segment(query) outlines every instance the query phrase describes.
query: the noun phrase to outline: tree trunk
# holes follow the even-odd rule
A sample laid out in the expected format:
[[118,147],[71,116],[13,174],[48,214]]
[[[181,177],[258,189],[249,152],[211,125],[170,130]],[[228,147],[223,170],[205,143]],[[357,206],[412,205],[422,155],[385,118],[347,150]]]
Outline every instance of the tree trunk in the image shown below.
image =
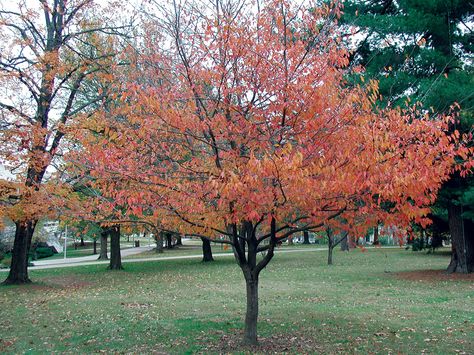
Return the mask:
[[293,236],[291,236],[287,238],[288,244],[289,245],[294,245]]
[[111,246],[111,254],[109,268],[111,270],[119,270],[123,269],[121,261],[120,242],[120,226],[114,226],[110,228]]
[[167,249],[171,249],[173,248],[172,241],[172,234],[170,233],[166,233],[166,241]]
[[329,236],[328,234],[328,259],[327,261],[328,265],[332,265],[333,263],[333,254],[334,244],[334,240],[333,236]]
[[379,228],[378,223],[374,228],[374,238],[373,245],[379,245]]
[[333,234],[330,228],[326,228],[326,233],[328,241],[328,259],[327,261],[328,265],[332,265],[333,263],[333,250],[335,246],[335,239]]
[[214,261],[212,254],[211,243],[208,238],[201,238],[202,242],[202,246],[203,256],[202,262],[207,262]]
[[100,252],[98,260],[108,260],[107,251],[107,236],[108,232],[106,228],[102,228],[100,240]]
[[448,220],[452,244],[452,252],[451,261],[446,272],[451,273],[455,272],[460,273],[469,273],[474,271],[474,223],[470,220],[464,220],[462,216],[463,210],[462,206],[460,206],[449,203],[448,206]]
[[349,251],[349,244],[348,239],[349,239],[348,237],[341,240],[340,245],[341,251]]
[[81,235],[80,240],[80,246],[84,247],[85,245],[84,239]]
[[182,242],[182,236],[180,235],[178,235],[176,239],[176,245],[183,245]]
[[94,239],[93,242],[93,255],[96,255],[97,253],[97,239]]
[[3,283],[4,285],[30,283],[31,281],[28,276],[28,255],[35,226],[37,221],[29,221],[25,223],[17,222],[11,263],[9,274],[7,278]]
[[258,309],[258,275],[256,278],[246,277],[246,284],[247,304],[245,321],[244,340],[244,344],[253,345],[257,345],[257,331]]
[[163,234],[161,232],[156,235],[154,235],[155,241],[157,246],[156,248],[156,252],[159,253],[163,253]]
[[309,237],[309,232],[307,231],[303,231],[303,244],[310,244]]

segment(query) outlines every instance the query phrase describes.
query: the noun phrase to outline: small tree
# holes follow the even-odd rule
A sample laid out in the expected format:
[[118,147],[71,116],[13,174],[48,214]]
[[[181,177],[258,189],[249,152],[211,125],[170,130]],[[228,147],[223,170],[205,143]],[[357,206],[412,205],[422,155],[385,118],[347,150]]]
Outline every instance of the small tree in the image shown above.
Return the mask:
[[[245,280],[247,307],[245,319],[244,343],[257,343],[258,294],[259,274],[273,258],[277,243],[296,233],[326,226],[360,236],[378,220],[407,227],[413,219],[425,224],[426,205],[434,201],[434,194],[449,174],[456,147],[445,133],[447,121],[431,121],[416,110],[373,110],[377,96],[377,83],[348,87],[344,78],[347,73],[348,53],[340,44],[334,28],[341,8],[272,0],[263,2],[256,8],[229,1],[216,1],[210,6],[189,3],[183,8],[174,3],[158,25],[167,30],[170,37],[156,35],[150,30],[146,43],[149,49],[136,67],[138,77],[155,77],[154,85],[137,79],[122,96],[122,105],[116,109],[124,119],[107,128],[115,133],[98,144],[85,143],[88,154],[83,157],[96,179],[96,185],[109,200],[118,205],[125,203],[138,215],[150,207],[162,226],[179,229],[181,233],[231,245]],[[127,185],[127,189],[115,189],[119,182]],[[391,209],[380,207],[389,200]]]

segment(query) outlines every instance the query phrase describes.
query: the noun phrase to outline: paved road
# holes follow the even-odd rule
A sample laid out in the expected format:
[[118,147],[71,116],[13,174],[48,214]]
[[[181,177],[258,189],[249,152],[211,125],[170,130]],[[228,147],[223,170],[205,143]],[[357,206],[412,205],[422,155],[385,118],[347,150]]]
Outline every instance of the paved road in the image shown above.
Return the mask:
[[[81,263],[86,262],[93,261],[97,261],[99,255],[90,255],[86,256],[69,258],[53,259],[38,260],[33,262],[34,266],[56,265]],[[121,249],[121,256],[123,257],[138,254],[153,249],[153,246],[145,246],[141,247],[137,247]],[[107,256],[110,257],[110,251]]]

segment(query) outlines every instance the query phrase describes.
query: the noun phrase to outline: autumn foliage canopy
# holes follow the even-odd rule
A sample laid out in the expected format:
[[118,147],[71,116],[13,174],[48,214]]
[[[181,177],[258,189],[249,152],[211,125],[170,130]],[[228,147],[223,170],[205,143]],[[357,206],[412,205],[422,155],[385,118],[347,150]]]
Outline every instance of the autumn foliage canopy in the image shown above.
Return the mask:
[[[251,222],[255,227],[261,224],[268,230],[270,218],[275,218],[282,238],[297,230],[328,225],[360,234],[379,220],[406,228],[412,221],[425,223],[426,207],[434,201],[437,190],[453,166],[456,149],[455,138],[446,134],[451,117],[434,120],[415,108],[374,110],[378,95],[376,81],[357,86],[347,79],[355,73],[347,69],[349,51],[341,45],[334,26],[341,10],[338,6],[319,8],[295,5],[285,1],[267,1],[258,9],[213,8],[199,12],[173,9],[180,19],[167,18],[159,28],[166,28],[166,35],[149,32],[144,53],[137,58],[130,72],[121,75],[119,104],[95,117],[78,135],[88,153],[81,162],[93,177],[94,183],[111,202],[128,206],[131,215],[155,218],[165,228],[178,228],[183,232],[213,237],[226,232],[229,225]],[[89,134],[90,130],[104,134]]]

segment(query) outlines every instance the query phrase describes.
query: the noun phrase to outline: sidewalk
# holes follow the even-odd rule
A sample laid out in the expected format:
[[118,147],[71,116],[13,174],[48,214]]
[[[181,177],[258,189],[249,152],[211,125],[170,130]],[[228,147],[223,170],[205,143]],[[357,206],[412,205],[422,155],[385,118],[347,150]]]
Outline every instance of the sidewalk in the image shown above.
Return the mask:
[[[33,266],[28,268],[28,270],[36,270],[56,268],[75,267],[84,265],[93,265],[108,264],[110,260],[97,260],[98,255],[93,255],[89,256],[67,259],[63,259],[35,261]],[[126,259],[122,259],[122,263],[130,263],[143,262],[167,260],[192,259],[202,259],[201,253],[196,255],[173,256],[165,257],[167,256],[148,258]],[[276,253],[306,252],[323,251],[328,249],[326,248],[302,248],[300,249],[277,249]],[[133,248],[121,250],[121,256],[132,255],[153,249],[153,247],[142,247],[138,248]],[[232,252],[226,253],[213,253],[213,257],[232,257],[234,256]],[[10,270],[8,269],[0,269],[0,272],[4,271],[5,272]]]
[[[43,260],[39,260],[33,261],[34,266],[28,269],[35,269],[36,267],[43,266],[73,264],[89,262],[98,261],[98,254],[95,255],[91,255],[80,257],[57,259],[48,260],[48,259]],[[146,251],[152,250],[155,246],[145,246],[141,247],[136,247],[121,249],[121,256],[123,257],[132,255],[139,254]],[[110,257],[110,251],[107,256]]]

